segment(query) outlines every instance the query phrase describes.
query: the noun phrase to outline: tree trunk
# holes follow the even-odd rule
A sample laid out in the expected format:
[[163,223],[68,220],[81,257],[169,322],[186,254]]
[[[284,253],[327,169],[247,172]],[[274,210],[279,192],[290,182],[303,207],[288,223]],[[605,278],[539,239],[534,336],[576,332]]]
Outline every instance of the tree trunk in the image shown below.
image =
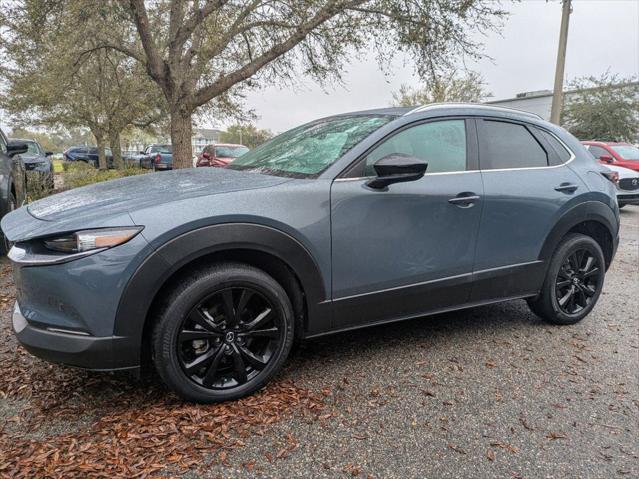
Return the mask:
[[177,107],[171,110],[171,136],[173,164],[173,169],[184,168],[189,168],[193,166],[192,161],[192,146],[191,142],[192,136],[192,111]]
[[114,132],[111,132],[109,136],[110,138],[109,140],[111,149],[113,156],[113,164],[116,169],[123,169],[124,165],[121,152],[120,133],[119,130]]
[[98,168],[101,170],[106,170],[108,167],[105,152],[105,143],[103,133],[94,134],[96,141],[98,153]]

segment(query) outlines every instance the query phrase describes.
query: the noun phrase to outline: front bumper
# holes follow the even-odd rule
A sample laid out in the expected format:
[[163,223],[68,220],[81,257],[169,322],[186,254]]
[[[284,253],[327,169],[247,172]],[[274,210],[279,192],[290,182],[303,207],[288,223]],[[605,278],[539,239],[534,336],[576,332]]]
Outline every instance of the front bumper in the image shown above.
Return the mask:
[[[33,354],[46,360],[94,370],[134,369],[139,367],[141,358],[141,341],[115,331],[115,320],[120,300],[130,277],[152,249],[142,235],[137,235],[128,242],[110,249],[64,263],[34,264],[14,258],[12,262],[14,281],[16,287],[17,301],[13,318],[13,329],[18,340]],[[139,324],[144,322],[145,317],[127,318],[131,323]]]
[[617,194],[617,198],[618,204],[623,205],[635,205],[639,204],[639,192],[637,193],[628,194],[626,193],[619,193]]
[[42,328],[29,323],[22,313],[17,301],[14,307],[12,322],[14,333],[18,340],[31,354],[45,360],[92,370],[109,370],[138,369],[137,365],[131,363],[132,358],[118,353],[130,349],[128,338],[112,336],[108,337],[95,337],[75,331],[50,328]]

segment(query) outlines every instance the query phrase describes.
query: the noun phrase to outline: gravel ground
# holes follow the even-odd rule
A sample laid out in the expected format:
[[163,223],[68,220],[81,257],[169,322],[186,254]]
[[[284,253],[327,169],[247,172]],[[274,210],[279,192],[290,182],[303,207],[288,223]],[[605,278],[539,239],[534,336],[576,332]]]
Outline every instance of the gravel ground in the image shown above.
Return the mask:
[[[280,379],[287,396],[307,398],[290,408],[282,406],[277,416],[259,423],[259,427],[242,431],[241,440],[205,450],[200,468],[186,473],[184,477],[292,477],[567,478],[639,477],[639,207],[626,207],[622,212],[621,245],[607,278],[603,294],[593,313],[578,325],[564,327],[548,326],[531,314],[522,300],[346,333],[304,343],[293,354]],[[10,380],[0,381],[0,432],[13,439],[36,434],[43,438],[86,430],[103,415],[106,402],[123,401],[127,404],[109,412],[109,425],[120,416],[128,422],[132,411],[159,406],[147,397],[166,394],[152,386],[112,376],[86,373],[44,363],[18,351],[10,336],[0,348],[0,362],[15,364],[21,378],[45,372],[56,378],[47,382],[48,394],[58,395],[63,388],[77,404],[89,404],[88,410],[60,420],[58,410],[50,421],[37,390],[25,394]],[[6,275],[0,290],[1,328],[9,328],[9,307],[13,289]],[[15,417],[37,415],[40,431],[29,421]],[[164,476],[179,475],[173,467],[162,470]],[[110,384],[118,388],[118,396],[109,399]],[[268,401],[269,394],[285,394],[267,391],[261,398]]]

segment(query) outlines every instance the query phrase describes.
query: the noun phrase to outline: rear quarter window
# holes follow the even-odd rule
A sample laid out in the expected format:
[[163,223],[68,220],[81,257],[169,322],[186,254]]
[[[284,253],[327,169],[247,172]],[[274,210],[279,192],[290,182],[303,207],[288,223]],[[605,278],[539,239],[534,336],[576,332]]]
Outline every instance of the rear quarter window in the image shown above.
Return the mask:
[[545,130],[537,129],[537,130],[548,144],[552,150],[553,154],[549,155],[549,161],[550,165],[559,165],[567,162],[572,156],[572,155],[555,136]]
[[525,125],[495,120],[482,120],[479,132],[480,140],[480,161],[481,169],[487,170],[494,169],[510,169],[548,166],[548,156],[546,151]]

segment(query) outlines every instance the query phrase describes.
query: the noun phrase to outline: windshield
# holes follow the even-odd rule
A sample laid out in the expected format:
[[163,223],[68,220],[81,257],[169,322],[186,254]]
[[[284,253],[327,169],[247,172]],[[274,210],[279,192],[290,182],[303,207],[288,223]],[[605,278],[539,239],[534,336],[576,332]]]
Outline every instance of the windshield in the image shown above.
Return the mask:
[[357,144],[377,129],[396,118],[389,115],[358,115],[354,116],[335,117],[316,121],[281,134],[270,141],[245,154],[233,162],[228,168],[232,169],[249,170],[286,176],[305,177],[317,175]]
[[237,158],[243,155],[249,151],[249,148],[242,146],[217,146],[216,149],[216,157],[221,158]]
[[617,145],[611,147],[614,151],[620,155],[624,160],[639,160],[639,148],[631,145]]
[[36,143],[34,142],[25,142],[26,146],[27,144],[28,149],[27,153],[33,155],[40,155],[40,152]]

